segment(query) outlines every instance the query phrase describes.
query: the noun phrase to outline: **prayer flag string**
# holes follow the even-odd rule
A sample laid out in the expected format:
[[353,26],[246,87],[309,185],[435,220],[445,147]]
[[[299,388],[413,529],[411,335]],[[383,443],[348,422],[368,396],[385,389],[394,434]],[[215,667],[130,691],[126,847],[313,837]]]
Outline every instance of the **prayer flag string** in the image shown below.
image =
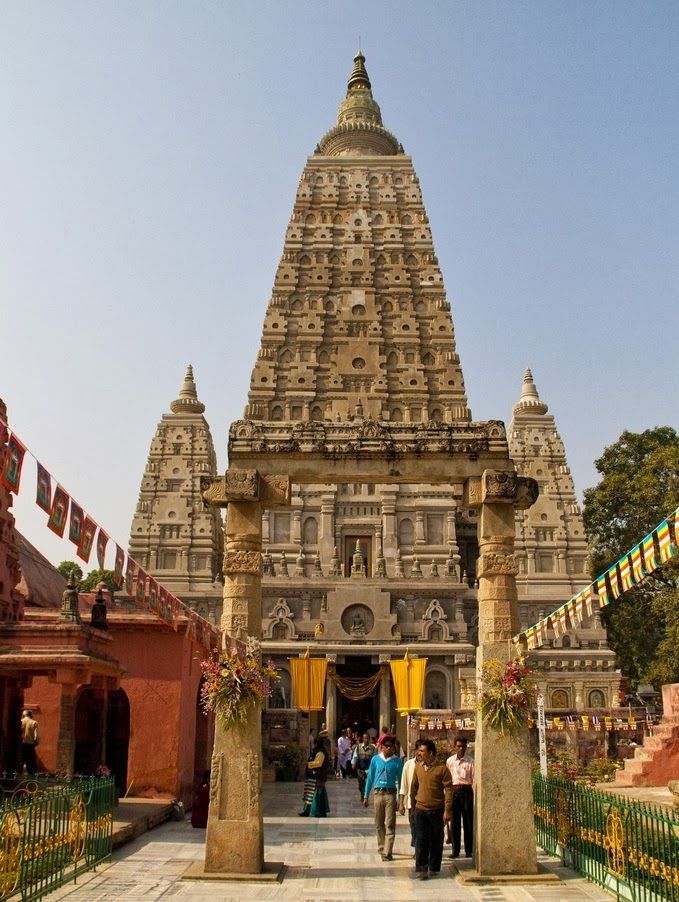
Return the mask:
[[528,651],[543,645],[547,638],[547,630],[550,625],[556,638],[566,630],[567,615],[572,628],[581,625],[583,618],[583,603],[587,617],[593,613],[593,600],[598,601],[600,609],[615,601],[623,594],[658,569],[676,554],[679,541],[679,507],[650,533],[588,586],[557,609],[511,639],[517,645],[526,644]]
[[[0,484],[18,496],[25,455],[30,455],[36,462],[36,503],[48,516],[47,527],[62,539],[68,524],[68,538],[76,547],[76,553],[87,564],[95,548],[99,569],[103,570],[110,536],[57,481],[52,493],[53,476],[9,427],[7,422],[0,416]],[[138,563],[116,542],[113,580],[117,591],[124,586],[127,593],[140,607],[144,607],[177,632],[177,619],[181,614],[188,619],[188,634],[208,649],[221,647],[221,631],[213,624],[144,572]],[[226,636],[227,644],[233,644],[233,640]]]

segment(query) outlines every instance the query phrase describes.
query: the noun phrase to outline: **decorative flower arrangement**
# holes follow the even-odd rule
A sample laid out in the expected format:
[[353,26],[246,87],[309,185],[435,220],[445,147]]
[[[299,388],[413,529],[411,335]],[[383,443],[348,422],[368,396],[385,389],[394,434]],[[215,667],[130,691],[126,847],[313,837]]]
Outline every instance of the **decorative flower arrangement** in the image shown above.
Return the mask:
[[261,663],[257,654],[247,653],[243,657],[223,651],[212,653],[210,657],[200,663],[204,678],[201,690],[201,701],[206,712],[215,712],[218,718],[227,726],[243,723],[247,720],[251,708],[262,702],[271,695],[273,683],[279,679],[278,673],[272,661]]
[[479,707],[483,718],[494,729],[498,730],[502,735],[514,733],[518,728],[527,725],[530,708],[534,706],[536,697],[536,687],[530,678],[532,671],[527,667],[523,658],[511,660],[504,666],[497,660],[489,660],[483,667],[483,690]]
[[106,764],[100,764],[96,769],[96,776],[101,777],[111,777],[111,771]]

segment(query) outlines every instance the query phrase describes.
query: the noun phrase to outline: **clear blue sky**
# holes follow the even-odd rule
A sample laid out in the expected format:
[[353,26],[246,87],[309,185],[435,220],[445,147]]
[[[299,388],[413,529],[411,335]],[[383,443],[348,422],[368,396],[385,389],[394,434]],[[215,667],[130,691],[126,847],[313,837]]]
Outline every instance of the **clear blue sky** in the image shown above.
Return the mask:
[[[560,428],[579,493],[597,480],[592,460],[623,431],[677,423],[678,367],[679,4],[675,2],[287,2],[0,2],[1,312],[0,390],[17,433],[82,505],[125,547],[150,440],[191,361],[217,449],[220,468],[225,468],[227,425],[242,415],[263,319],[304,159],[335,120],[359,37],[385,124],[414,157],[452,310],[469,400],[475,419],[509,419],[527,365]],[[73,545],[53,539],[33,502],[35,465],[28,459],[24,491],[15,505],[19,528],[54,562],[70,556]]]

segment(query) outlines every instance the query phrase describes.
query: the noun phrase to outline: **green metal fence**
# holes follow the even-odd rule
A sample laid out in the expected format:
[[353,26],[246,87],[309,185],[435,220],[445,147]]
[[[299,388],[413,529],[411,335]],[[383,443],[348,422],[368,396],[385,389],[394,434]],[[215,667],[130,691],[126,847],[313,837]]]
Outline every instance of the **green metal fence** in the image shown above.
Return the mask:
[[534,817],[537,843],[547,852],[561,857],[563,862],[614,894],[618,899],[651,902],[655,900],[668,900],[679,902],[679,816],[671,809],[607,793],[569,781],[547,780],[536,774],[533,785]]
[[0,804],[0,900],[20,898],[26,902],[40,899],[66,882],[91,869],[111,855],[115,786],[113,778],[97,778],[91,777],[58,783],[38,778],[19,782]]

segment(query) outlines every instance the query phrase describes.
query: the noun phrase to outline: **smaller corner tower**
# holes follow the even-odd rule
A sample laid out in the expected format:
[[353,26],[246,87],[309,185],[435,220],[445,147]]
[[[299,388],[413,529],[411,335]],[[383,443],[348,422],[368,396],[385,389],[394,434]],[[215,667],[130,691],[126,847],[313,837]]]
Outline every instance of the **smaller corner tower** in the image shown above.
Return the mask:
[[200,485],[201,476],[214,476],[217,472],[216,456],[209,426],[203,415],[205,407],[198,397],[192,368],[189,364],[179,395],[170,405],[171,413],[163,415],[151,444],[130,535],[129,553],[143,568],[166,587],[184,598],[192,593],[209,594],[216,580],[220,580],[223,549],[222,517],[217,509],[203,507]]

